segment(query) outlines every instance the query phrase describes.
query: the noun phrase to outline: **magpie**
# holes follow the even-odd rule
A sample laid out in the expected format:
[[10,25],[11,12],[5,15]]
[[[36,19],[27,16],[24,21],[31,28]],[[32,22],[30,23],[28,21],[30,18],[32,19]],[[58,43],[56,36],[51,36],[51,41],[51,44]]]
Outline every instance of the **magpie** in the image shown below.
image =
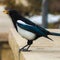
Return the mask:
[[47,36],[50,35],[60,36],[60,34],[52,32],[50,32],[44,28],[35,24],[36,23],[32,22],[18,13],[16,10],[9,10],[8,13],[12,20],[16,29],[21,36],[27,39],[27,44],[23,47],[20,49],[20,51],[23,50],[27,51],[29,48],[33,43],[33,41],[40,37],[44,37],[50,39],[48,40],[54,41],[52,39]]

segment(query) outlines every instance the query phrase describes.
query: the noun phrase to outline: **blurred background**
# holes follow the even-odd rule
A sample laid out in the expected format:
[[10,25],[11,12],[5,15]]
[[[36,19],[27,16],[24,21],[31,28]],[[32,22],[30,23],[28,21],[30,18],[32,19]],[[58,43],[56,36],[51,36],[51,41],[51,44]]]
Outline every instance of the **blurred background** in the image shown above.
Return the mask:
[[6,5],[7,8],[16,9],[20,14],[29,19],[40,26],[42,26],[48,28],[60,28],[60,0],[0,0],[0,5]]

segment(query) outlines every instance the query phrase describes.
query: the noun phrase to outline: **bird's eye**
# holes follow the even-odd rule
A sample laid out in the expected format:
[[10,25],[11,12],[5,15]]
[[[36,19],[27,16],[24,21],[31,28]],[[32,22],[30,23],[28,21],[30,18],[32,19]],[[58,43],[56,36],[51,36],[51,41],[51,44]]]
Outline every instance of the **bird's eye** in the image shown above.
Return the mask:
[[6,14],[8,14],[8,11],[6,10],[2,11]]

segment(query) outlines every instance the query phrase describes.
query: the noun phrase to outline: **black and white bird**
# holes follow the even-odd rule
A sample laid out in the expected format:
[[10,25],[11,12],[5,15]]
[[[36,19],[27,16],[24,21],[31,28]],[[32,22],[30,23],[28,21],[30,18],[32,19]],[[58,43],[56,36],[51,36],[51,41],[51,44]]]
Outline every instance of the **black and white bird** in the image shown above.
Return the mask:
[[8,13],[10,17],[11,17],[13,22],[16,29],[22,37],[26,38],[27,40],[27,45],[26,45],[19,50],[28,50],[29,48],[33,43],[33,41],[40,37],[44,37],[50,39],[48,40],[54,41],[52,39],[47,36],[50,35],[60,36],[60,34],[47,31],[46,29],[39,26],[27,19],[22,16],[15,10],[9,10]]

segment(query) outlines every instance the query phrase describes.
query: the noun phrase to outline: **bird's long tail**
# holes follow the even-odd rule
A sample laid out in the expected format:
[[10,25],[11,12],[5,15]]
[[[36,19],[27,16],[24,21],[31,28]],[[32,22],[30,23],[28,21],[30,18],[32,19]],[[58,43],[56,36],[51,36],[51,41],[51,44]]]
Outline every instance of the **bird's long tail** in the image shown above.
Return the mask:
[[60,33],[56,33],[52,32],[48,35],[60,36]]
[[54,41],[52,39],[47,36],[45,37],[47,38],[52,41]]

